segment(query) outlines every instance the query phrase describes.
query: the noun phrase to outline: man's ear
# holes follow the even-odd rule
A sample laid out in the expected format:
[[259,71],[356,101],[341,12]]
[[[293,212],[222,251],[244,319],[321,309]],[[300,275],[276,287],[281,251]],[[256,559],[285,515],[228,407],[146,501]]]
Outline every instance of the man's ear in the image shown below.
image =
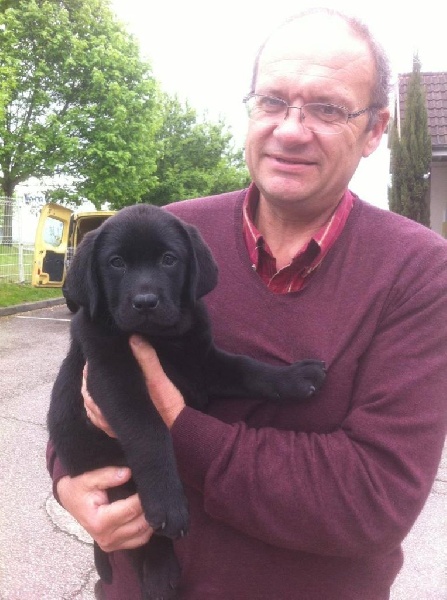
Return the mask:
[[77,305],[86,308],[91,318],[94,318],[98,310],[100,289],[95,258],[95,251],[96,241],[99,235],[99,231],[95,230],[86,234],[77,248],[67,272],[65,283],[65,290],[67,297]]
[[188,285],[190,289],[187,290],[190,302],[195,303],[198,299],[212,291],[216,287],[218,279],[218,268],[210,249],[194,226],[187,224],[183,224],[188,238],[190,247],[190,258],[189,271],[190,275]]
[[388,125],[390,116],[389,109],[383,109],[379,111],[375,117],[375,120],[371,129],[367,134],[368,137],[363,150],[362,156],[365,158],[369,156],[377,149],[380,144],[382,137],[386,130]]

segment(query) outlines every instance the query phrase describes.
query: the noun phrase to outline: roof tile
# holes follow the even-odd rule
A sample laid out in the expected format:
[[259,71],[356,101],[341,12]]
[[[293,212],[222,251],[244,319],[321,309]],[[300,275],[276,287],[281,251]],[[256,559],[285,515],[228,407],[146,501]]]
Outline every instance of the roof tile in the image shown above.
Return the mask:
[[[443,147],[447,148],[447,72],[438,72],[434,73],[421,73],[421,77],[426,93],[426,101],[428,117],[428,125],[431,137],[433,147]],[[405,103],[408,85],[411,73],[399,74],[399,95],[400,117],[402,122],[405,112]]]

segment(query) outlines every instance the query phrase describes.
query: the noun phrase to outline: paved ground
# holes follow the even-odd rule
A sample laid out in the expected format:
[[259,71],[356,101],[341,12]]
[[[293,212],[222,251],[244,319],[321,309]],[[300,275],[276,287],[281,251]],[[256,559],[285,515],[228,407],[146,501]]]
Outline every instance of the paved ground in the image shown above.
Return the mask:
[[[0,485],[1,494],[0,515],[0,600],[94,600],[93,587],[96,577],[92,561],[92,550],[89,538],[56,503],[51,495],[51,485],[45,466],[44,458],[47,435],[45,421],[52,382],[67,348],[70,315],[65,306],[47,306],[38,310],[28,311],[29,306],[22,307],[20,312],[6,316],[0,312]],[[445,454],[434,486],[424,510],[404,544],[406,559],[405,565],[393,588],[392,600],[447,600],[447,501],[447,454]]]

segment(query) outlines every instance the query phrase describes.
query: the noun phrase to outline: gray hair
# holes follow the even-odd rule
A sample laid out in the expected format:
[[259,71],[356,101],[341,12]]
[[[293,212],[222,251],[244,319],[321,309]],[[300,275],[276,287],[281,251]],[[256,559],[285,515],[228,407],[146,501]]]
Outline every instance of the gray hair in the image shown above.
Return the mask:
[[[357,37],[364,41],[368,45],[375,68],[376,75],[374,84],[371,95],[371,101],[370,120],[367,128],[372,127],[376,120],[378,110],[388,107],[389,95],[391,88],[391,70],[389,60],[387,55],[382,47],[372,34],[368,26],[357,18],[329,8],[325,8],[321,7],[304,10],[286,19],[275,31],[301,18],[314,14],[325,14],[343,20]],[[272,34],[270,34],[260,47],[256,55],[253,69],[251,85],[251,92],[255,91],[258,68],[261,55]]]

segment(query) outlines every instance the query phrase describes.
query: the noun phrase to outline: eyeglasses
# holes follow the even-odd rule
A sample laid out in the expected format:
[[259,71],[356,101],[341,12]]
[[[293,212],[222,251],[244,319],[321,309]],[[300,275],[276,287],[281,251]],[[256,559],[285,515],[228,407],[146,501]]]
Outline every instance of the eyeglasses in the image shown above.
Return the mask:
[[305,128],[313,132],[326,135],[332,135],[341,133],[345,124],[351,119],[359,116],[371,110],[373,107],[370,107],[351,113],[344,107],[331,104],[319,103],[307,103],[300,107],[288,105],[285,100],[272,96],[250,93],[243,100],[246,106],[249,118],[254,121],[277,125],[283,120],[287,119],[291,108],[299,109],[299,120]]

